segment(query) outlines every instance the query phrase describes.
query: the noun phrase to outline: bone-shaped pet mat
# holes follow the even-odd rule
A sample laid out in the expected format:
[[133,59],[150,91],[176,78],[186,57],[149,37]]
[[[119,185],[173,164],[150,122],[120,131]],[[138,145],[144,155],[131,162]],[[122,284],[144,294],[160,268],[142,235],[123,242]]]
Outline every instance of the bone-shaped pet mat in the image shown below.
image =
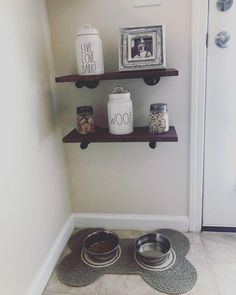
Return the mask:
[[149,270],[142,267],[135,259],[134,239],[120,239],[118,253],[111,265],[100,267],[96,265],[91,266],[84,255],[83,247],[84,239],[90,234],[98,230],[99,229],[84,229],[74,234],[69,240],[68,245],[71,251],[59,264],[57,267],[57,274],[60,281],[68,286],[79,287],[86,286],[94,282],[105,274],[123,274],[140,275],[143,279],[145,281],[155,289],[168,294],[182,294],[192,289],[196,282],[197,278],[197,273],[194,267],[185,257],[189,251],[190,245],[189,240],[181,233],[177,231],[169,229],[160,229],[155,231],[165,236],[171,243],[172,249],[169,258],[165,263],[154,270]]

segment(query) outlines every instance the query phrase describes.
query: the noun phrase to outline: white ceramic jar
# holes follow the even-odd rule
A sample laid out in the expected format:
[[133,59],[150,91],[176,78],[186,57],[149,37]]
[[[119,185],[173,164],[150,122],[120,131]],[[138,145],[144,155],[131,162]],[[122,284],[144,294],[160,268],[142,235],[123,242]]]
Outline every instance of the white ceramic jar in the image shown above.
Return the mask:
[[78,31],[76,41],[76,54],[78,73],[80,75],[96,75],[104,73],[104,65],[103,56],[102,43],[98,30],[90,25],[86,24]]
[[133,109],[132,102],[130,98],[130,93],[129,91],[124,89],[123,87],[118,86],[114,88],[114,89],[109,95],[109,97],[107,107],[108,112],[109,132],[112,134],[116,135],[120,135],[129,134],[133,132]]

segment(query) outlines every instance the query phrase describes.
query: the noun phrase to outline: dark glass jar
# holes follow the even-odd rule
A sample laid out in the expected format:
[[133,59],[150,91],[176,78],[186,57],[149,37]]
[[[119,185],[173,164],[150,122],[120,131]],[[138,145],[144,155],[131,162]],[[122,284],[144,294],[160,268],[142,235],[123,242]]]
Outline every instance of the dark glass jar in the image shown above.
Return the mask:
[[81,106],[77,108],[77,124],[78,132],[81,134],[87,134],[95,132],[95,126],[93,114],[93,108],[90,106]]
[[157,103],[155,104],[151,104],[150,106],[149,125],[149,129],[150,133],[163,133],[168,132],[169,128],[169,123],[168,108],[167,104],[163,103]]

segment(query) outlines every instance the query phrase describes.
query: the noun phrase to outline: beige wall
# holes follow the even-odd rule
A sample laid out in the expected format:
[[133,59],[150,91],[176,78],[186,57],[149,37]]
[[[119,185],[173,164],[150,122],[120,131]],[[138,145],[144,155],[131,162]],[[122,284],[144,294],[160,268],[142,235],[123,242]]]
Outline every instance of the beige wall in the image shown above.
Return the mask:
[[119,27],[131,25],[165,24],[167,33],[167,66],[179,69],[180,77],[163,78],[157,86],[149,87],[140,80],[102,81],[97,89],[91,90],[86,88],[79,90],[75,88],[73,84],[58,84],[58,106],[61,128],[65,134],[75,127],[75,110],[78,105],[90,104],[94,107],[97,125],[103,126],[107,125],[106,116],[106,105],[108,93],[116,84],[121,84],[130,90],[134,106],[135,126],[147,125],[147,120],[150,104],[156,102],[167,102],[169,106],[170,120],[176,127],[179,138],[179,143],[160,143],[156,150],[150,150],[147,143],[109,144],[91,144],[86,151],[81,151],[78,144],[67,144],[66,147],[73,208],[73,212],[120,213],[155,214],[188,215],[189,150],[190,106],[190,48],[191,0],[163,0],[161,6],[141,8],[132,8],[132,0],[47,0],[56,72],[57,76],[76,73],[76,66],[74,42],[77,29],[84,23],[88,23],[97,27],[101,34],[104,49],[105,71],[118,70],[118,53]]
[[15,295],[24,295],[31,282],[44,261],[52,245],[70,213],[70,207],[64,168],[61,137],[55,122],[53,108],[52,94],[50,89],[47,51],[48,45],[45,39],[47,34],[47,25],[45,19],[43,1],[35,0],[9,0],[0,2],[0,34],[1,38],[0,59],[1,106],[0,110],[1,134],[0,157],[0,196],[1,200],[0,211],[0,231],[1,235],[0,258],[1,263],[0,272],[0,294]]

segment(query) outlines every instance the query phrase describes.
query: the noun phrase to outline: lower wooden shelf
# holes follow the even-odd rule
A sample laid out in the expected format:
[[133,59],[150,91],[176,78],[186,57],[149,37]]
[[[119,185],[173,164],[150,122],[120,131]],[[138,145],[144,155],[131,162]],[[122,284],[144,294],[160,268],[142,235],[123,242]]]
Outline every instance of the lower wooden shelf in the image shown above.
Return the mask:
[[86,149],[89,143],[97,143],[120,142],[149,142],[150,148],[155,148],[157,142],[178,142],[178,137],[174,126],[170,126],[168,133],[156,134],[149,134],[149,127],[135,127],[133,133],[125,135],[114,135],[110,134],[108,128],[97,128],[95,133],[83,135],[80,135],[76,129],[73,130],[63,138],[63,143],[81,143],[81,149]]

